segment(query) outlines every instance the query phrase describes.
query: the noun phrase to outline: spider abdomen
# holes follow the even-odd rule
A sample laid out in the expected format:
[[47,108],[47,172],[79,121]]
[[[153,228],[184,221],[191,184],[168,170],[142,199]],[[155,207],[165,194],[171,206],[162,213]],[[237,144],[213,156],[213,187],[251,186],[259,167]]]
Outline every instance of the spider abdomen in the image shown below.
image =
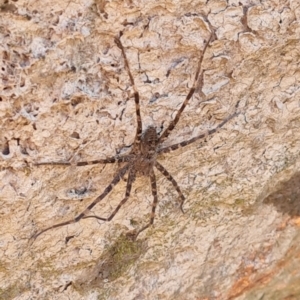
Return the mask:
[[146,156],[142,155],[138,155],[135,160],[134,163],[133,169],[135,174],[138,176],[149,176],[150,173],[154,166],[156,161],[157,153],[155,153],[149,158]]

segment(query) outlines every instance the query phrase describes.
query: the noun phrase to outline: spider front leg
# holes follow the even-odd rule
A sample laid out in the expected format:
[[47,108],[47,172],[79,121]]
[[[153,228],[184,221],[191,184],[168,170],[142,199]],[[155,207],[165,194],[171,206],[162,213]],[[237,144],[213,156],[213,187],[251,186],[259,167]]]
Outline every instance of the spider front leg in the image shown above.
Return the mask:
[[200,77],[201,84],[200,82],[200,87],[202,90],[203,82],[203,69],[201,70],[202,63],[204,55],[213,35],[212,32],[208,40],[205,45],[199,61],[198,64],[192,88],[190,90],[185,100],[178,111],[174,119],[171,121],[169,125],[159,138],[159,144],[163,143],[167,138],[178,122],[182,113],[193,95],[196,89],[197,82],[198,82]]
[[129,168],[129,163],[122,168],[120,170],[116,176],[115,176],[111,182],[105,189],[103,193],[99,196],[81,213],[73,219],[53,225],[33,235],[32,238],[34,240],[43,233],[52,229],[60,227],[78,222],[85,217],[87,213],[89,213],[91,209],[108,195],[116,184],[118,184],[120,180],[124,177]]
[[139,144],[141,140],[142,132],[142,122],[141,118],[140,109],[139,94],[137,89],[135,85],[134,79],[131,72],[126,54],[124,47],[121,42],[120,38],[116,37],[115,38],[115,42],[117,46],[121,49],[121,51],[124,61],[126,70],[130,79],[131,84],[134,91],[135,105],[136,110],[137,126],[135,141],[135,144]]

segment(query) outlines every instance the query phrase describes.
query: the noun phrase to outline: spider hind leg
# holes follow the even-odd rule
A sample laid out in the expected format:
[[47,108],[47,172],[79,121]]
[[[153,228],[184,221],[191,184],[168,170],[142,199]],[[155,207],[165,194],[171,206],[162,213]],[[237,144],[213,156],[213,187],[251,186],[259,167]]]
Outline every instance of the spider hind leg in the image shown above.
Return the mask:
[[151,226],[154,222],[156,207],[158,202],[157,189],[156,179],[153,168],[152,167],[150,174],[151,189],[152,191],[153,200],[151,214],[149,223],[148,223],[134,234],[134,238],[136,239],[140,233],[147,229],[150,225]]

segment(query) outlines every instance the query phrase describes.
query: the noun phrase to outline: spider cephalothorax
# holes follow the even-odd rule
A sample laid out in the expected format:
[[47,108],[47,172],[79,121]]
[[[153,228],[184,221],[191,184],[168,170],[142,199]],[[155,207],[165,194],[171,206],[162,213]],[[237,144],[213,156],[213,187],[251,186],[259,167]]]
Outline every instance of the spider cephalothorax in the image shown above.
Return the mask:
[[[137,176],[146,176],[150,178],[153,200],[150,221],[138,231],[136,232],[135,237],[144,230],[154,223],[155,212],[158,201],[157,193],[156,180],[154,169],[156,169],[166,177],[171,183],[178,193],[180,200],[180,205],[181,211],[185,198],[176,181],[172,176],[157,160],[161,153],[167,153],[190,144],[196,141],[214,133],[239,113],[236,112],[230,115],[218,125],[205,133],[180,143],[164,147],[161,146],[175,127],[181,115],[196,89],[198,83],[201,90],[203,83],[203,69],[201,69],[202,61],[207,48],[214,34],[211,31],[209,39],[205,42],[203,50],[201,54],[192,86],[186,98],[177,112],[174,118],[166,129],[165,129],[159,137],[156,131],[156,127],[152,126],[149,127],[142,133],[142,120],[140,112],[140,105],[139,94],[135,85],[133,76],[132,76],[124,48],[119,37],[115,37],[115,42],[121,51],[124,61],[126,71],[127,71],[134,94],[136,113],[137,126],[135,138],[131,152],[126,155],[116,156],[104,159],[82,162],[78,162],[76,166],[83,166],[93,164],[103,164],[119,162],[124,163],[105,190],[82,212],[74,218],[51,226],[45,229],[40,231],[33,236],[34,238],[51,229],[74,223],[86,218],[95,218],[104,221],[111,221],[122,206],[129,198],[133,182]],[[90,215],[89,213],[93,207],[107,196],[113,188],[126,174],[128,172],[128,176],[125,197],[108,217],[101,217],[94,215]],[[68,162],[43,162],[36,165],[62,165],[67,166],[72,164]]]

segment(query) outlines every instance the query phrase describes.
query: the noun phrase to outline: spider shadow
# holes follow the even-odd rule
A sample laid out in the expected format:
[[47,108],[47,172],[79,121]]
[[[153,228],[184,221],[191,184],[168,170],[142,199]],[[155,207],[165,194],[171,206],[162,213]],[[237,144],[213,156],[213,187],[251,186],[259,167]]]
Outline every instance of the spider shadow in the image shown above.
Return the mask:
[[72,283],[77,290],[88,291],[92,288],[101,288],[107,282],[111,282],[116,280],[120,277],[138,260],[141,255],[147,251],[148,247],[146,241],[142,239],[137,240],[130,230],[129,232],[119,235],[112,244],[106,247],[102,254],[95,261],[93,266],[86,269],[79,278]]
[[275,191],[264,199],[263,203],[271,205],[275,207],[277,211],[290,216],[291,217],[300,217],[300,172],[297,172],[288,180],[280,182],[277,186]]

